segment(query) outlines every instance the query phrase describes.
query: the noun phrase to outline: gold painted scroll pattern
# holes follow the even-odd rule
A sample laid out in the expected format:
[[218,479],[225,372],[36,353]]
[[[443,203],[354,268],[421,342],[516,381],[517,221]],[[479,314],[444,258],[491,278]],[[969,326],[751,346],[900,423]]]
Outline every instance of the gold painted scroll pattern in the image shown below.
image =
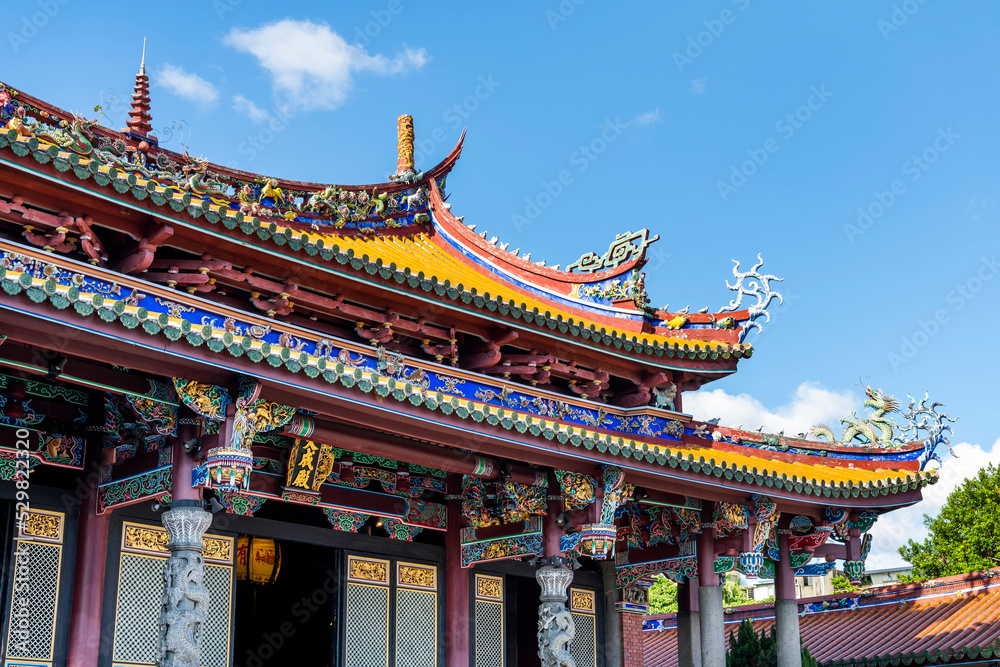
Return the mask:
[[349,578],[357,580],[375,582],[384,584],[388,584],[388,565],[386,561],[367,560],[351,557],[349,560]]
[[62,542],[62,515],[30,511],[25,511],[22,516],[22,521],[20,525],[20,537],[35,538],[50,541]]
[[[169,536],[166,530],[144,527],[132,524],[126,524],[124,528],[123,549],[137,551],[169,554],[168,546]],[[204,546],[203,559],[211,561],[231,563],[233,556],[233,539],[204,536],[203,540]]]
[[436,569],[432,567],[424,567],[404,565],[399,565],[397,580],[399,585],[431,589],[436,588]]
[[595,592],[571,589],[571,611],[595,614]]
[[502,600],[502,579],[482,576],[476,576],[476,596],[482,598],[497,600]]

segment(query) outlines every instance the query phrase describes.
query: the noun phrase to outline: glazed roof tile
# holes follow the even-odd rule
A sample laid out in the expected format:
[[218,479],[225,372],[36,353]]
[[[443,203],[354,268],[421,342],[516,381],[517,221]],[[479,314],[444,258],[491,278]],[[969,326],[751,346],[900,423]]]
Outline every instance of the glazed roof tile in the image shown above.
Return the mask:
[[[114,197],[139,201],[161,208],[164,214],[206,227],[222,222],[230,235],[302,251],[338,265],[345,264],[366,280],[396,280],[404,288],[436,290],[449,285],[446,296],[488,311],[485,316],[525,320],[568,336],[650,355],[667,351],[694,359],[738,358],[752,355],[752,346],[743,342],[747,324],[757,316],[745,310],[686,314],[639,308],[621,294],[645,263],[645,247],[655,239],[644,233],[618,235],[607,254],[619,258],[605,270],[588,273],[562,271],[527,261],[501,244],[482,240],[451,214],[442,194],[443,181],[461,154],[461,141],[447,158],[416,181],[359,186],[336,186],[279,180],[237,171],[152,146],[147,161],[151,171],[110,155],[109,150],[138,155],[127,136],[102,127],[7,86],[8,101],[0,107],[5,125],[0,133],[0,148],[10,162],[34,161],[52,166],[55,177],[115,190]],[[372,201],[378,192],[392,203],[381,213],[344,227],[342,219],[307,212],[300,203],[286,211],[264,208],[265,194],[249,209],[242,192],[200,191],[183,180],[201,172],[205,181],[217,178],[238,189],[241,184],[287,194],[362,193]],[[383,266],[393,266],[397,272],[425,276],[421,282],[384,275]],[[402,205],[404,195],[422,191],[427,203]],[[581,296],[583,286],[597,291],[601,296]],[[611,252],[617,246],[631,248],[623,255]],[[361,261],[340,261],[342,252]],[[594,267],[600,258],[590,253]]]
[[[370,346],[336,342],[355,356],[369,358],[359,366],[327,360],[327,352],[319,352],[320,335],[218,305],[210,324],[197,315],[207,302],[197,297],[41,251],[23,248],[0,239],[0,285],[10,298],[41,302],[47,300],[60,309],[72,304],[77,317],[98,315],[107,322],[119,321],[128,330],[141,324],[147,335],[160,335],[198,347],[204,344],[214,353],[248,357],[312,377],[392,397],[396,400],[489,424],[576,446],[680,469],[680,473],[728,480],[820,497],[887,495],[916,489],[938,479],[935,470],[918,470],[915,460],[854,461],[814,455],[796,455],[733,444],[724,445],[694,434],[695,425],[662,412],[639,419],[636,412],[602,405],[596,410],[583,400],[565,406],[568,411],[586,416],[573,421],[535,406],[537,401],[548,410],[553,399],[539,396],[513,402],[500,399],[505,392],[522,392],[530,390],[491,379],[485,389],[473,398],[444,391],[425,391],[407,384],[398,387],[398,379],[378,372]],[[425,361],[409,360],[405,363],[433,378],[435,386],[447,387],[442,378],[464,376],[470,384],[478,382],[476,375]],[[267,332],[258,338],[231,334],[222,318],[232,318],[229,328],[241,331],[267,327]],[[90,277],[75,273],[84,267]]]
[[[1000,650],[1000,570],[991,570],[914,584],[902,584],[869,589],[858,593],[800,600],[800,633],[812,656],[826,667],[850,667],[922,664],[942,664],[992,659]],[[645,667],[677,667],[676,614],[646,617],[643,645]],[[726,610],[726,644],[728,648],[729,636],[743,619],[750,619],[757,631],[769,631],[774,622],[774,610],[770,604]]]

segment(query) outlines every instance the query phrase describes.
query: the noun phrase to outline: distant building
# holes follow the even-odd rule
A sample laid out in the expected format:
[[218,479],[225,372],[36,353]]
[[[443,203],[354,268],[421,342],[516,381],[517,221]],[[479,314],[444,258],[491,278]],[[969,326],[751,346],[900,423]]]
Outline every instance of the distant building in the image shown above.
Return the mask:
[[[899,583],[901,576],[907,576],[912,574],[912,567],[908,566],[902,567],[890,568],[867,571],[866,579],[863,585],[870,586],[881,586]],[[835,571],[837,576],[844,576],[843,572],[839,571]]]
[[[832,583],[834,573],[830,572],[822,576],[799,576],[795,577],[796,598],[799,599],[829,595],[835,592]],[[760,580],[746,590],[753,601],[760,601],[775,597],[775,585],[773,580]]]

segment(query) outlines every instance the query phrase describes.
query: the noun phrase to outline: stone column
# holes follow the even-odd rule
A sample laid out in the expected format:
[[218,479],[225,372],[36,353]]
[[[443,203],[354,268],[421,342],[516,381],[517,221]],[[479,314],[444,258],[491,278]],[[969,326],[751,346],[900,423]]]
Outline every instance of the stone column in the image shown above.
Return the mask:
[[678,635],[678,661],[679,667],[701,667],[701,634],[698,592],[698,586],[693,580],[689,579],[677,587],[678,597],[677,630]]
[[[703,532],[698,536],[697,549],[698,553],[699,585],[698,594],[702,667],[725,667],[725,638],[722,588],[719,575],[714,572],[715,551],[714,528],[706,521],[703,525]],[[712,508],[706,508],[702,517],[711,520]]]
[[159,651],[157,667],[198,667],[201,663],[201,629],[208,617],[209,603],[209,592],[203,581],[205,569],[202,554],[204,547],[202,537],[212,522],[212,515],[205,510],[201,500],[175,500],[161,518],[169,536],[168,548],[170,555],[163,568],[164,591],[160,616]]
[[541,588],[538,627],[537,634],[541,667],[575,667],[575,662],[570,653],[570,648],[575,632],[575,626],[570,612],[566,605],[568,598],[567,589],[573,579],[573,572],[567,559],[557,556],[542,559],[536,573],[536,578]]
[[801,667],[801,644],[799,628],[798,606],[795,590],[794,572],[791,567],[789,544],[789,530],[785,527],[778,530],[779,561],[776,565],[775,594],[775,614],[777,653],[777,663],[779,667]]

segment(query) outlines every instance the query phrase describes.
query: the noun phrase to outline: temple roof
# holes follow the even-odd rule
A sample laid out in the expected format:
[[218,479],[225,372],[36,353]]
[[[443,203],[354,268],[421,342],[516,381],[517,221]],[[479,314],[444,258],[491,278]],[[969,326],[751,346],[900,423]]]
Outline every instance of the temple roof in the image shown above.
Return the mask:
[[[886,667],[892,665],[964,663],[993,660],[1000,649],[1000,570],[990,570],[912,584],[900,584],[800,600],[800,633],[812,656],[826,667]],[[677,651],[676,613],[646,617],[643,645],[645,667],[677,667]],[[774,623],[774,604],[761,604],[726,610],[726,643],[743,619],[751,619],[757,632],[770,629]]]
[[[112,196],[158,207],[162,216],[241,239],[251,238],[262,250],[279,249],[293,262],[304,261],[288,251],[317,255],[331,265],[350,267],[365,280],[417,291],[433,292],[486,316],[528,323],[586,345],[613,348],[645,356],[734,361],[753,353],[745,337],[766,315],[766,304],[781,296],[767,288],[770,276],[758,274],[759,263],[742,277],[763,278],[763,290],[744,289],[740,272],[735,268],[737,299],[717,312],[666,311],[650,307],[642,271],[648,246],[659,238],[644,230],[619,234],[603,254],[587,253],[564,270],[534,261],[503,243],[452,215],[444,192],[445,180],[461,154],[464,137],[443,161],[427,172],[394,174],[391,181],[371,185],[343,186],[284,180],[238,171],[156,147],[155,138],[114,132],[7,86],[0,109],[2,150],[54,165],[61,178],[118,191]],[[742,303],[744,295],[758,302],[748,307]]]
[[[741,431],[694,420],[673,406],[678,389],[667,374],[647,371],[651,366],[712,379],[734,371],[737,360],[753,353],[745,336],[767,319],[767,304],[778,297],[759,262],[745,270],[733,267],[735,299],[715,313],[660,310],[649,306],[642,271],[648,246],[658,238],[645,230],[616,235],[604,253],[588,253],[565,270],[534,261],[452,215],[445,192],[446,178],[461,155],[463,140],[435,168],[415,174],[406,158],[407,123],[400,119],[400,169],[381,185],[343,186],[287,181],[233,170],[155,147],[155,140],[112,131],[8,87],[0,90],[0,160],[13,187],[33,190],[23,174],[35,174],[60,197],[83,192],[115,203],[114,212],[99,221],[27,206],[14,190],[0,198],[0,218],[14,223],[37,249],[0,238],[0,280],[10,299],[56,306],[50,320],[71,303],[66,324],[79,328],[116,327],[123,336],[141,324],[140,346],[160,336],[214,356],[220,365],[240,356],[306,376],[306,380],[393,398],[409,409],[428,409],[578,448],[580,457],[629,459],[698,484],[751,486],[822,499],[910,494],[938,477],[923,468],[925,443],[838,444]],[[387,292],[404,294],[408,304],[443,303],[455,311],[431,311],[445,322],[452,312],[474,312],[484,325],[528,329],[597,349],[599,358],[634,356],[633,369],[618,370],[639,388],[616,403],[593,400],[607,388],[609,373],[532,350],[523,370],[513,360],[476,374],[480,367],[451,355],[451,367],[441,362],[446,347],[456,349],[456,330],[420,320],[393,319],[392,309],[367,310],[356,326],[363,341],[347,341],[314,325],[316,312],[350,317]],[[428,385],[412,385],[384,371],[385,355],[405,356],[382,346],[376,336],[395,327],[434,350],[423,359],[405,357],[405,367],[426,377]],[[287,275],[328,272],[315,281],[328,292],[308,291],[199,254],[227,244],[241,253],[248,263],[278,262]],[[125,259],[110,259],[98,222],[130,235],[137,249]],[[560,366],[570,391],[560,395],[528,374]],[[219,285],[251,290],[250,302],[268,316],[257,315],[247,301],[206,293]],[[329,278],[332,273],[351,277],[348,304]],[[175,255],[153,261],[159,234],[168,240]],[[353,288],[364,282],[377,287],[365,294]],[[123,215],[141,213],[137,226]],[[314,316],[282,320],[289,313]]]

